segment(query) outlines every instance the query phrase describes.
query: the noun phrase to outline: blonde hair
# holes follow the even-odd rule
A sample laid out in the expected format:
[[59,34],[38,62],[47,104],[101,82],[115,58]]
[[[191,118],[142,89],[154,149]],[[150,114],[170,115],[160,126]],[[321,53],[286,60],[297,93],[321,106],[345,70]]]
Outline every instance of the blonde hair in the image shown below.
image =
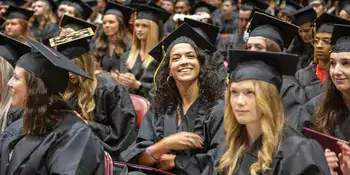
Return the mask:
[[[21,34],[18,36],[10,36],[11,37],[12,37],[18,40],[23,43],[28,45],[28,43],[21,37],[19,36],[23,36],[33,40],[36,41],[35,37],[32,35],[28,28],[28,21],[24,20],[25,19],[21,19],[17,18],[18,22],[21,27]],[[5,35],[9,36],[6,30],[5,31]]]
[[[42,30],[48,25],[48,24],[53,23],[53,24],[57,22],[56,18],[53,12],[52,11],[50,6],[47,1],[43,0],[36,0],[32,2],[31,5],[36,2],[39,1],[43,2],[44,3],[43,8],[44,9],[43,16],[43,20],[39,21],[39,29]],[[34,21],[36,20],[35,16],[33,16],[29,19],[28,24],[29,27],[33,26]]]
[[[158,25],[154,22],[150,20],[148,20],[147,19],[149,28],[148,27],[148,32],[146,44],[146,53],[148,53],[158,42],[159,34],[159,30]],[[133,37],[132,46],[128,57],[126,63],[129,69],[132,69],[135,63],[140,52],[141,42],[136,36],[135,32],[133,32]],[[153,61],[153,57],[148,54],[146,55],[145,55],[142,66],[143,68],[147,68],[152,61]]]
[[1,92],[2,90],[0,97],[0,119],[2,119],[2,122],[0,128],[0,133],[2,133],[6,127],[7,119],[8,112],[11,106],[11,90],[7,85],[7,83],[11,78],[13,74],[14,70],[10,63],[9,63],[3,59],[5,58],[0,57],[0,80]]
[[81,110],[81,111],[80,115],[84,118],[83,119],[88,121],[92,119],[93,112],[95,108],[96,105],[94,99],[95,90],[97,86],[97,80],[95,75],[95,71],[97,70],[101,70],[101,69],[96,61],[94,56],[92,56],[92,53],[84,53],[84,54],[75,59],[74,60],[75,64],[79,66],[81,68],[92,77],[93,77],[93,80],[91,80],[78,76],[78,83],[76,84],[69,83],[67,88],[63,96],[64,101],[69,101],[69,100],[75,93],[78,88],[78,104]]
[[[277,151],[279,143],[281,139],[284,122],[284,113],[281,98],[277,89],[274,85],[263,81],[255,80],[250,80],[253,82],[256,96],[257,105],[262,113],[262,117],[260,121],[263,134],[262,139],[262,145],[258,152],[258,159],[250,168],[250,175],[256,175],[265,171],[268,170],[272,163],[274,153]],[[234,115],[230,103],[230,88],[227,88],[225,100],[226,104],[224,118],[224,126],[226,133],[227,150],[222,157],[220,161],[219,170],[220,174],[227,170],[229,174],[233,174],[237,168],[237,161],[245,152],[248,148],[248,134],[245,125],[239,124]]]

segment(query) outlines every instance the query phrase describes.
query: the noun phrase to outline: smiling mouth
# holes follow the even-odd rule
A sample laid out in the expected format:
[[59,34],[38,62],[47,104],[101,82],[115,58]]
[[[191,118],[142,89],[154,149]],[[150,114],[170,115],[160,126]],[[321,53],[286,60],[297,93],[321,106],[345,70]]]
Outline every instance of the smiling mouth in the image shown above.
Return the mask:
[[191,68],[181,68],[183,69],[179,69],[178,72],[189,72],[193,69]]

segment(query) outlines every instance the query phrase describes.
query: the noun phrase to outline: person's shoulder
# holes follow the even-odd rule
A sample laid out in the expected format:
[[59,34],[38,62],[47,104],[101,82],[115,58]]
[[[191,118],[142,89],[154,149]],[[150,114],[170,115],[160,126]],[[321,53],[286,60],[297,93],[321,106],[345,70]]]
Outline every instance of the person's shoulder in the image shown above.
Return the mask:
[[291,156],[296,153],[299,152],[300,149],[306,149],[309,147],[311,148],[310,144],[311,145],[315,143],[315,141],[305,137],[302,133],[293,128],[289,126],[285,126],[283,134],[283,138],[282,142],[281,147],[286,157]]
[[113,91],[116,87],[120,86],[115,79],[109,72],[102,71],[97,74],[96,73],[96,78],[98,83],[96,89],[99,90],[106,90]]

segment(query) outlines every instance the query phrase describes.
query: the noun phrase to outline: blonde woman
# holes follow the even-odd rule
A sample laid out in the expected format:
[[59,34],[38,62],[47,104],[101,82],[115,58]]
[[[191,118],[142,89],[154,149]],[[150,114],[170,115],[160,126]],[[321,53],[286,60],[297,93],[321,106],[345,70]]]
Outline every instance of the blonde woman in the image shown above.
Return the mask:
[[[129,94],[126,88],[118,84],[112,76],[107,72],[102,71],[90,50],[87,38],[86,37],[79,40],[73,41],[57,46],[57,50],[75,63],[79,67],[89,74],[93,79],[93,80],[82,78],[74,74],[70,74],[68,86],[63,96],[64,101],[68,102],[68,105],[80,114],[83,119],[99,138],[101,143],[104,147],[105,151],[109,152],[114,160],[118,160],[119,153],[125,149],[133,142],[136,137],[136,114]],[[79,33],[75,33],[66,37],[71,39],[71,36],[79,37]]]
[[151,98],[149,92],[152,88],[153,75],[157,66],[156,62],[148,53],[158,42],[161,37],[160,33],[162,29],[161,24],[161,20],[164,22],[169,18],[170,14],[165,11],[155,7],[142,5],[137,9],[136,19],[134,23],[134,29],[132,45],[130,51],[125,53],[121,58],[120,73],[116,72],[117,76],[117,80],[123,85],[128,88],[130,93],[139,95],[143,96],[147,98]]
[[238,50],[233,50],[230,54],[236,57],[230,59],[229,66],[231,71],[229,77],[229,84],[226,94],[226,103],[224,119],[224,127],[226,131],[226,151],[221,158],[219,166],[219,171],[221,174],[238,175],[248,174],[255,175],[259,174],[298,175],[304,174],[311,175],[329,174],[327,163],[321,146],[315,141],[304,138],[301,134],[285,124],[284,119],[283,105],[279,93],[282,82],[281,74],[294,74],[298,56],[294,55],[268,52],[261,52]]
[[29,20],[28,24],[31,31],[37,40],[41,42],[50,38],[55,37],[55,36],[58,32],[57,20],[48,1],[49,0],[36,0],[31,4],[32,10],[33,8],[34,13],[33,17]]

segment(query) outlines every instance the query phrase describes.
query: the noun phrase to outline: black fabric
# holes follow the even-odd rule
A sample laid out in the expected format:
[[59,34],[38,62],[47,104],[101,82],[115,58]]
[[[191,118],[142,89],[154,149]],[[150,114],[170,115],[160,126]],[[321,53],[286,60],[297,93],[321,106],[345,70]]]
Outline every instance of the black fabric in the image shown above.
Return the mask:
[[216,19],[213,18],[213,24],[220,27],[220,28],[219,32],[222,33],[228,34],[232,34],[236,31],[238,30],[238,13],[234,11],[233,16],[231,19],[225,19],[223,15],[220,16]]
[[217,148],[220,142],[224,140],[223,118],[224,110],[224,102],[221,100],[215,102],[213,106],[207,108],[197,99],[190,107],[187,112],[182,118],[180,125],[178,126],[176,109],[170,109],[163,114],[149,110],[143,119],[136,142],[134,143],[126,150],[121,155],[122,159],[127,162],[136,162],[139,156],[147,147],[152,145],[164,138],[175,133],[184,131],[187,132],[192,132],[198,134],[202,139],[204,143],[203,149],[172,151],[168,154],[176,154],[175,163],[175,168],[169,171],[170,172],[179,175],[194,175],[201,174],[207,167],[209,161],[217,159],[222,155],[217,154]]
[[37,20],[35,20],[33,24],[30,28],[30,31],[36,39],[38,41],[42,43],[46,40],[50,39],[51,38],[56,37],[59,32],[59,29],[56,23],[50,23],[48,24],[42,29],[39,28],[39,24]]
[[[278,150],[275,153],[272,159],[272,163],[269,169],[264,172],[259,174],[268,175],[302,175],[306,174],[311,175],[329,175],[329,170],[328,165],[322,147],[315,140],[307,139],[300,133],[288,126],[284,127],[282,142],[281,140]],[[263,136],[261,136],[255,140],[253,144],[238,160],[236,164],[237,168],[234,174],[243,175],[249,175],[251,165],[257,161],[258,157],[258,150],[261,149]],[[228,174],[227,170],[224,174]]]
[[215,11],[218,8],[214,6],[203,1],[200,1],[197,3],[193,6],[192,6],[191,10],[191,14],[196,14],[198,12],[205,12],[209,14],[209,15]]
[[137,12],[136,19],[145,19],[153,21],[158,24],[159,24],[159,22],[165,23],[169,18],[171,15],[170,13],[166,11],[159,7],[155,7],[148,5],[140,5],[138,9],[137,7]]
[[128,24],[130,18],[134,10],[133,8],[117,3],[112,2],[108,2],[104,10],[103,15],[106,15],[111,14],[119,16],[123,20],[125,24]]
[[138,55],[137,59],[134,65],[131,69],[129,69],[126,63],[128,57],[130,52],[128,51],[121,56],[120,61],[120,69],[119,69],[121,73],[127,73],[127,72],[131,73],[135,76],[136,80],[140,81],[142,86],[139,90],[129,88],[129,93],[139,95],[146,98],[147,100],[152,101],[153,95],[152,96],[151,91],[154,87],[153,82],[153,76],[157,68],[159,63],[155,61],[151,62],[149,66],[146,68],[143,67],[142,64],[143,63],[140,55]]
[[8,19],[23,19],[27,21],[29,20],[34,13],[35,12],[26,9],[14,6],[9,6],[9,8],[7,9],[5,14],[4,15],[5,18]]
[[314,23],[316,23],[316,32],[319,33],[330,33],[330,35],[333,31],[333,25],[336,24],[343,24],[350,25],[350,21],[343,19],[337,16],[332,15],[327,13],[323,13],[321,16],[316,19]]
[[104,174],[104,157],[103,148],[88,126],[80,119],[73,115],[67,115],[65,119],[54,129],[43,136],[22,135],[23,119],[18,120],[9,126],[6,130],[0,137],[1,162],[0,167],[0,174],[4,175],[25,174],[95,174],[97,175]]
[[76,12],[80,18],[84,19],[82,20],[87,20],[89,18],[93,11],[89,5],[85,2],[82,0],[71,0],[71,2],[67,5],[74,7]]
[[204,38],[209,41],[214,45],[216,45],[216,43],[219,31],[219,27],[206,23],[205,23],[195,20],[187,18],[185,18],[184,21],[186,23],[191,26],[191,27],[195,29],[195,31],[201,35]]
[[0,119],[0,129],[2,126],[6,127],[2,129],[4,129],[11,125],[14,122],[23,117],[24,111],[24,109],[19,108],[15,108],[11,106],[7,114],[7,117],[4,117]]
[[8,61],[14,68],[17,61],[18,61],[21,56],[29,52],[30,52],[31,48],[28,45],[24,44],[17,40],[7,36],[2,33],[0,33],[0,56],[4,58],[7,62]]
[[317,14],[314,9],[313,10],[314,5],[311,5],[304,7],[292,14],[290,15],[293,17],[294,17],[293,23],[297,25],[298,26],[300,26],[306,23],[310,23],[310,24],[317,18]]
[[[109,73],[105,72],[101,72],[96,75],[97,83],[97,87],[94,93],[94,100],[96,105],[93,113],[92,120],[88,121],[88,125],[99,139],[104,148],[111,156],[115,160],[119,160],[119,156],[121,152],[127,148],[135,139],[137,134],[136,125],[136,113],[134,109],[132,101],[126,88],[118,84],[115,80]],[[69,106],[79,112],[81,111],[78,104],[78,97],[76,93],[68,102]]]
[[334,28],[332,35],[331,42],[332,48],[332,52],[349,52],[350,50],[350,36],[348,30],[349,32],[350,26],[348,25],[344,25],[336,24],[335,23]]

